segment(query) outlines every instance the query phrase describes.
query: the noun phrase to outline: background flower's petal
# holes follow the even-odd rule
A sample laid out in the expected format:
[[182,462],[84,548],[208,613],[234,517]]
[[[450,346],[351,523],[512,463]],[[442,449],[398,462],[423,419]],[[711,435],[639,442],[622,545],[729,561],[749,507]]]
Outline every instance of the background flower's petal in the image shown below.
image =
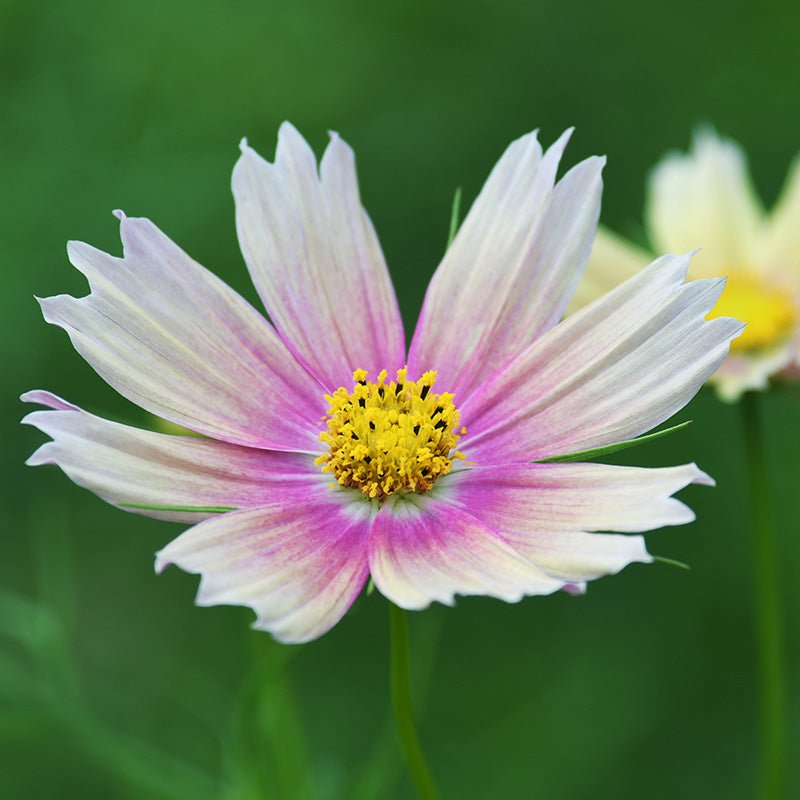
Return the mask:
[[[24,394],[22,400],[46,405],[55,410],[32,412],[22,421],[38,428],[53,439],[37,449],[27,461],[28,465],[56,464],[77,484],[92,491],[108,502],[128,510],[159,518],[194,523],[215,512],[175,510],[184,507],[215,508],[238,508],[262,505],[278,489],[285,487],[305,488],[310,491],[330,482],[330,478],[322,474],[310,455],[249,448],[211,440],[151,432],[113,422],[88,413],[46,392],[37,391]],[[163,508],[137,508],[132,506],[159,506]]]
[[692,274],[697,277],[723,275],[737,268],[755,268],[751,262],[754,243],[764,214],[748,176],[745,153],[733,141],[720,139],[712,129],[701,129],[696,133],[690,154],[674,153],[664,158],[651,173],[645,210],[645,221],[651,234],[654,250],[658,252],[684,252],[701,248],[692,264]]
[[290,643],[304,642],[319,637],[336,624],[356,598],[368,576],[366,549],[368,533],[373,514],[371,504],[364,502],[348,503],[343,492],[334,493],[326,488],[310,493],[290,487],[276,491],[273,503],[262,508],[230,512],[202,522],[181,535],[157,554],[156,569],[160,571],[172,563],[184,570],[202,575],[196,602],[202,606],[225,604],[250,606],[258,615],[253,627],[271,632],[280,641]]
[[233,172],[237,227],[242,250],[257,289],[276,328],[289,346],[331,390],[343,385],[351,388],[353,370],[363,368],[374,378],[381,369],[397,369],[405,364],[405,342],[401,318],[391,281],[374,229],[360,202],[353,151],[334,133],[322,160],[318,176],[315,155],[300,134],[288,123],[282,124],[274,164],[268,163],[243,142],[242,155]]
[[469,460],[481,464],[527,461],[598,447],[639,436],[682,408],[726,357],[731,339],[740,333],[744,325],[730,318],[705,319],[725,285],[723,278],[682,283],[690,256],[664,256],[605,296],[572,315],[538,341],[461,406],[461,418],[468,431],[458,447]]
[[750,390],[766,390],[769,385],[769,379],[786,369],[793,369],[795,365],[800,364],[800,330],[791,340],[782,342],[775,346],[751,353],[732,352],[725,361],[709,380],[714,386],[720,399],[730,402],[738,401],[743,393]]
[[585,463],[504,465],[459,471],[449,482],[454,490],[448,492],[448,501],[466,510],[470,510],[492,529],[499,530],[514,548],[555,578],[578,583],[617,572],[631,562],[651,562],[643,537],[594,533],[600,531],[642,532],[668,525],[684,524],[694,519],[693,511],[670,495],[691,483],[713,484],[710,478],[693,464],[670,468],[650,469]]
[[41,300],[45,320],[64,328],[78,351],[100,375],[120,393],[152,413],[200,433],[234,443],[283,450],[318,451],[319,420],[326,410],[322,389],[289,352],[266,320],[222,281],[188,257],[149,220],[120,217],[124,257],[119,259],[82,243],[71,242],[68,249],[72,263],[88,278],[92,292],[82,299],[64,295]]
[[564,581],[553,579],[514,550],[505,539],[475,516],[431,496],[416,496],[405,499],[390,499],[383,505],[374,522],[369,541],[369,559],[371,574],[377,588],[394,603],[408,609],[422,609],[432,601],[453,604],[455,594],[494,596],[513,603],[529,594],[547,594],[564,587]]
[[764,273],[770,273],[779,279],[785,277],[792,280],[796,286],[800,279],[800,156],[797,156],[791,166],[776,204],[764,228],[762,236],[757,246],[755,262],[752,266]]
[[492,172],[431,281],[410,349],[409,368],[413,375],[432,368],[438,370],[438,389],[453,393],[461,403],[480,383],[561,318],[588,258],[599,212],[603,158],[590,158],[573,168],[554,188],[557,166],[568,137],[569,131],[543,155],[534,132],[511,144]]
[[570,302],[566,313],[570,314],[606,293],[644,268],[652,259],[650,255],[615,233],[601,225],[597,230],[587,267]]

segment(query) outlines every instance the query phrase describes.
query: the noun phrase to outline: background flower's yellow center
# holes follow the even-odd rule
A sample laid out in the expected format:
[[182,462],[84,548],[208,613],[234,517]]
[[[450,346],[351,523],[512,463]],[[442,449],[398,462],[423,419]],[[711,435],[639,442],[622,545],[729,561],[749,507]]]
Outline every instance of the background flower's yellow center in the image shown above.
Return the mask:
[[437,478],[449,472],[454,459],[465,458],[455,450],[460,437],[454,432],[460,417],[450,394],[430,394],[436,375],[435,371],[426,372],[417,382],[407,380],[407,368],[397,371],[397,380],[386,383],[386,370],[381,372],[376,383],[366,381],[367,371],[357,370],[354,374],[355,385],[350,393],[342,386],[326,398],[330,403],[327,428],[318,438],[328,445],[328,451],[315,459],[324,472],[332,472],[341,486],[358,488],[366,495],[381,502],[394,493],[402,490],[426,493]]
[[741,352],[773,346],[790,335],[798,320],[798,312],[795,306],[791,292],[780,286],[766,284],[758,277],[739,272],[732,272],[728,276],[724,291],[708,318],[728,316],[737,318],[748,325],[741,336],[731,342],[731,350]]

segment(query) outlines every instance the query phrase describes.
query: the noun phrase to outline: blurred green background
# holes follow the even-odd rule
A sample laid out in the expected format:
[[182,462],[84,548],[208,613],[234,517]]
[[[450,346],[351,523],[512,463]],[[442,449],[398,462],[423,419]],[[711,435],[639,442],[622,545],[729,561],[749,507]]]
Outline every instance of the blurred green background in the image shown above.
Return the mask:
[[[593,153],[608,154],[603,220],[615,229],[638,235],[646,171],[669,149],[687,147],[694,125],[708,121],[746,147],[759,191],[770,205],[800,141],[797,101],[800,6],[793,2],[598,3],[590,0],[420,2],[233,2],[45,3],[0,1],[0,256],[3,272],[3,528],[0,579],[0,795],[11,798],[236,798],[398,800],[412,796],[388,722],[388,613],[381,597],[361,598],[347,618],[323,639],[302,647],[283,647],[248,629],[252,612],[242,608],[194,608],[195,577],[172,570],[156,578],[152,555],[182,528],[115,511],[70,482],[55,468],[29,470],[21,464],[44,437],[18,425],[21,391],[46,387],[92,410],[146,425],[145,415],[114,395],[72,351],[65,334],[43,323],[33,294],[86,293],[85,281],[67,262],[64,242],[72,237],[120,253],[114,208],[150,217],[187,251],[256,302],[236,241],[229,179],[242,135],[271,160],[279,122],[290,118],[321,155],[330,128],[339,131],[357,152],[363,199],[378,230],[411,330],[429,278],[443,251],[453,190],[461,184],[468,204],[508,142],[538,126],[547,145],[567,126],[577,126],[565,160],[568,166]],[[650,534],[650,551],[688,561],[693,570],[636,566],[592,585],[586,597],[530,598],[515,606],[479,597],[411,616],[412,658],[423,740],[445,799],[752,798],[756,769],[755,659],[752,630],[752,563],[739,408],[720,405],[706,390],[677,419],[695,419],[690,429],[618,460],[660,466],[695,460],[718,480],[718,488],[691,487],[681,495],[699,514],[696,524]],[[793,584],[799,563],[800,395],[777,391],[763,398],[766,441],[783,573],[790,739],[800,740],[799,603]],[[787,796],[800,796],[797,760]]]

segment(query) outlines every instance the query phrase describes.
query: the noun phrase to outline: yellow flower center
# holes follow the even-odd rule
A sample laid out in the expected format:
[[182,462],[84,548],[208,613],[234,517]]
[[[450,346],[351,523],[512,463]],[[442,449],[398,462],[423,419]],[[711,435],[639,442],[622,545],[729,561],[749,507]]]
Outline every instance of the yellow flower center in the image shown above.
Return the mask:
[[339,485],[359,489],[368,497],[381,502],[397,491],[427,493],[437,478],[449,472],[454,459],[464,459],[463,455],[455,450],[460,437],[455,431],[459,421],[459,413],[453,404],[451,394],[430,394],[436,375],[435,371],[426,372],[417,382],[407,380],[407,367],[397,371],[397,380],[386,383],[386,370],[381,372],[376,383],[366,381],[367,371],[357,370],[353,375],[355,384],[351,392],[342,386],[326,398],[330,404],[326,429],[318,438],[328,445],[328,451],[317,458],[315,463],[322,466],[322,471],[333,473]]
[[741,336],[731,342],[731,351],[738,352],[767,348],[776,344],[790,335],[798,320],[798,312],[793,301],[792,293],[782,286],[765,284],[759,277],[737,271],[729,273],[723,293],[708,318],[728,316],[737,318],[748,325]]

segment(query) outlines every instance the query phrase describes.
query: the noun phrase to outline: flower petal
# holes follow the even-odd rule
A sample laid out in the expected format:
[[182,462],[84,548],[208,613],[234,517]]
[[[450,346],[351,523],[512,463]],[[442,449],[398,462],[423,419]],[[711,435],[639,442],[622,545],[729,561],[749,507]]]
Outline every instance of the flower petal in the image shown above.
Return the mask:
[[[168,435],[139,429],[107,420],[88,413],[47,392],[36,391],[23,394],[23,401],[42,404],[56,410],[31,412],[22,422],[36,427],[53,439],[37,449],[27,462],[31,466],[54,464],[60,467],[73,482],[93,492],[106,501],[127,510],[158,518],[195,523],[215,513],[202,508],[243,508],[263,505],[276,489],[295,487],[309,491],[330,480],[313,464],[313,456],[243,447],[196,437]],[[197,506],[198,511],[180,510]]]
[[759,350],[751,354],[734,352],[729,355],[720,367],[708,381],[714,385],[720,399],[729,402],[738,401],[743,393],[750,390],[766,390],[769,385],[769,379],[785,370],[790,370],[800,363],[800,330],[790,340],[781,342],[773,347]]
[[762,238],[757,247],[756,262],[753,267],[778,279],[789,278],[796,287],[800,281],[800,156],[797,156],[791,166],[776,204],[764,229]]
[[366,552],[367,537],[373,514],[372,506],[365,502],[349,502],[349,493],[320,490],[313,492],[288,487],[275,490],[270,505],[260,508],[226,513],[200,523],[182,534],[157,554],[156,568],[159,572],[172,563],[186,571],[203,575],[195,602],[201,606],[224,604],[251,606],[258,616],[252,627],[271,632],[277,640],[288,643],[306,642],[321,636],[337,623],[356,598],[368,576]]
[[590,158],[575,167],[554,187],[556,171],[569,131],[543,155],[534,132],[513,143],[496,165],[430,284],[410,350],[408,367],[413,375],[435,368],[439,390],[453,393],[460,404],[481,382],[560,320],[588,258],[599,214],[603,158]]
[[701,129],[696,133],[690,154],[674,153],[666,157],[653,171],[650,177],[645,211],[646,223],[652,237],[656,252],[683,252],[702,248],[692,262],[692,275],[698,277],[724,275],[737,268],[752,268],[753,247],[764,214],[748,176],[745,153],[734,142],[719,138],[713,130]]
[[406,609],[422,609],[434,601],[452,605],[456,593],[464,595],[489,595],[514,603],[526,595],[551,593],[564,587],[564,581],[553,579],[514,550],[505,539],[475,516],[430,495],[411,495],[401,499],[395,495],[385,502],[376,518],[369,538],[369,560],[371,573],[376,586],[389,600]]
[[501,532],[513,547],[550,575],[561,580],[579,583],[617,572],[630,562],[651,562],[643,537],[599,533],[595,531],[641,532],[667,525],[683,524],[694,520],[693,511],[670,495],[691,483],[713,484],[712,480],[693,464],[670,468],[652,469],[584,463],[566,464],[532,464],[479,467],[454,474],[451,480],[450,502],[474,513],[488,526]]
[[381,369],[396,370],[404,365],[405,342],[401,318],[391,281],[374,229],[360,202],[353,151],[334,133],[322,160],[318,176],[315,155],[300,134],[286,122],[280,128],[275,164],[269,164],[243,142],[242,155],[233,172],[237,227],[242,250],[257,289],[274,324],[291,349],[331,391],[340,386],[352,387],[352,372],[361,367],[376,376]]
[[469,460],[482,465],[532,460],[598,447],[639,436],[682,408],[725,358],[731,341],[745,326],[731,318],[704,319],[724,287],[724,278],[683,283],[690,256],[664,256],[610,293],[573,314],[537,342],[461,406],[461,418],[468,431],[458,447]]
[[567,310],[567,314],[573,313],[585,305],[606,293],[645,267],[652,259],[646,252],[632,244],[622,237],[601,225],[597,230],[588,264]]
[[88,278],[92,293],[80,299],[65,295],[40,300],[46,320],[66,329],[75,348],[112,387],[146,410],[199,433],[239,444],[285,450],[318,452],[319,417],[326,411],[322,389],[285,347],[267,321],[226,284],[191,259],[148,220],[120,216],[124,258],[117,258],[82,243],[71,242],[68,249],[72,263]]

